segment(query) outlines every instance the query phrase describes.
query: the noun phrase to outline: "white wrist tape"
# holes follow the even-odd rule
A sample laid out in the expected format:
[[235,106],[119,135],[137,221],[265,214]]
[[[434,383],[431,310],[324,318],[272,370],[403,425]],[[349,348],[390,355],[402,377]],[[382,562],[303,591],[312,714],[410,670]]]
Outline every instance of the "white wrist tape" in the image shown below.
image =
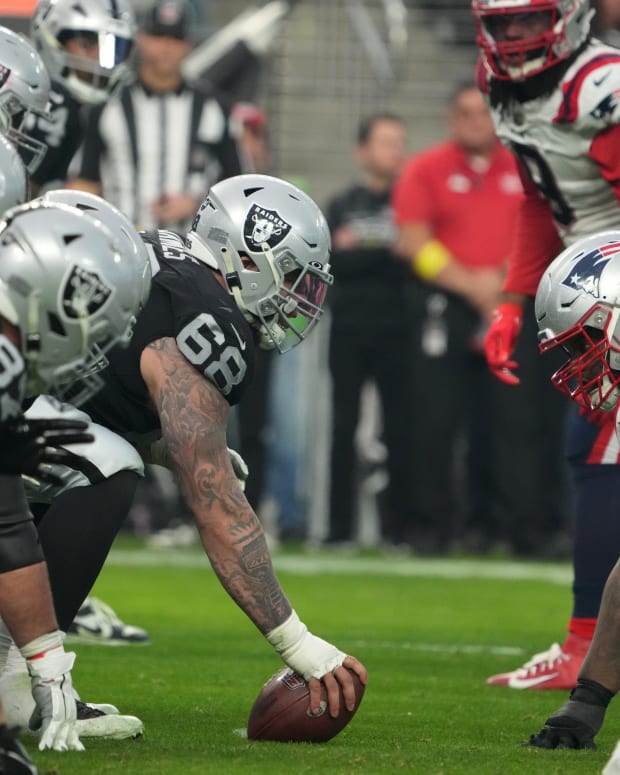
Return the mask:
[[266,635],[267,639],[288,666],[300,674],[308,681],[311,677],[319,678],[341,666],[346,655],[335,647],[322,639],[312,635],[301,621],[294,610],[287,620]]
[[63,645],[64,636],[61,631],[57,630],[36,638],[19,649],[24,659],[28,659]]

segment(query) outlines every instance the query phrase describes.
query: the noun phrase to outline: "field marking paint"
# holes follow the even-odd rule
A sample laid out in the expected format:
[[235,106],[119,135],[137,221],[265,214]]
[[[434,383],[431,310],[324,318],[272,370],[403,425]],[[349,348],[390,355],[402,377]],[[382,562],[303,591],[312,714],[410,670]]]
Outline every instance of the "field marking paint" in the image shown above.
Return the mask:
[[450,644],[389,641],[381,641],[377,642],[364,640],[357,640],[352,643],[354,648],[369,648],[391,650],[400,650],[429,653],[448,654],[511,656],[519,656],[524,653],[524,649],[519,647],[477,644]]
[[[272,558],[276,570],[296,575],[317,575],[322,574],[345,575],[370,575],[398,577],[419,577],[452,579],[527,580],[547,582],[565,586],[572,582],[573,572],[570,564],[464,559],[395,558],[387,557],[363,557],[315,555],[276,555]],[[113,565],[137,567],[154,567],[158,566],[196,568],[210,568],[205,554],[194,551],[170,549],[146,549],[112,549],[107,562]]]

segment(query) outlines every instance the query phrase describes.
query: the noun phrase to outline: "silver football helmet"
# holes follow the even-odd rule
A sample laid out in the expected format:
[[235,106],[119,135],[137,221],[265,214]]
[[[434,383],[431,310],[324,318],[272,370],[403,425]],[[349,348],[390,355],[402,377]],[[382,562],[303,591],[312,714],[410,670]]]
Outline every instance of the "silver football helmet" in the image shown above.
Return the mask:
[[[31,21],[31,36],[53,79],[63,84],[79,103],[90,105],[102,104],[121,85],[128,72],[128,60],[132,51],[136,27],[134,13],[129,0],[39,0]],[[71,38],[76,38],[92,51],[93,56],[80,55],[69,53],[65,46]]]
[[[521,80],[535,75],[565,59],[578,49],[586,40],[590,32],[590,23],[595,11],[591,9],[589,0],[472,0],[472,9],[478,29],[477,41],[485,68],[497,79]],[[545,30],[536,36],[515,40],[507,34],[507,27],[515,17],[526,17],[535,14],[547,14],[540,19],[546,22]]]
[[226,179],[213,186],[195,216],[191,228],[186,237],[186,246],[191,254],[221,272],[227,289],[246,318],[260,333],[259,345],[266,349],[278,349],[281,353],[290,349],[306,337],[322,315],[327,287],[334,282],[329,270],[330,236],[324,216],[314,201],[291,183],[268,175],[247,174]]
[[0,215],[7,210],[26,201],[28,187],[26,171],[16,148],[8,139],[0,134]]
[[102,222],[119,241],[123,258],[133,263],[135,274],[136,289],[141,300],[140,307],[144,306],[149,296],[151,284],[151,264],[146,246],[139,234],[125,215],[113,205],[104,199],[94,194],[74,189],[52,189],[40,197],[41,201],[54,204],[64,204],[74,207],[83,212],[86,216],[94,218]]
[[102,383],[97,372],[107,365],[106,352],[116,344],[128,344],[140,303],[133,264],[122,259],[119,242],[101,222],[88,218],[75,208],[33,200],[8,211],[0,222],[0,314],[19,329],[22,353],[27,366],[27,394],[49,393],[75,404],[81,403],[95,393]]
[[49,75],[40,56],[26,39],[6,27],[0,27],[0,134],[5,135],[18,149],[25,165],[30,173],[34,172],[41,162],[47,150],[46,143],[30,138],[27,130],[32,127],[37,116],[49,118],[48,105],[51,86]]
[[552,377],[553,384],[586,409],[605,412],[613,410],[620,398],[620,231],[610,231],[593,235],[578,241],[564,251],[550,264],[539,283],[535,303],[535,311],[539,329],[540,349],[543,353],[560,346],[568,353],[569,359]]

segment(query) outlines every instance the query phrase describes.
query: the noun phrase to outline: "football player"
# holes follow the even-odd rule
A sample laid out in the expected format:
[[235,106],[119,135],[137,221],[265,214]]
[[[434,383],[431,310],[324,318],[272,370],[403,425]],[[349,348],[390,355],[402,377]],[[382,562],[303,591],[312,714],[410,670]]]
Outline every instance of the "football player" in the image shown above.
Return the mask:
[[[61,205],[38,203],[9,208],[0,222],[0,485],[2,508],[0,512],[0,612],[27,663],[36,707],[29,726],[41,732],[39,749],[82,750],[76,727],[76,705],[70,672],[76,655],[64,652],[63,637],[55,616],[44,557],[26,500],[20,474],[59,484],[52,469],[73,456],[60,445],[74,442],[81,448],[94,439],[84,431],[87,424],[67,418],[24,420],[21,402],[44,389],[60,397],[82,383],[81,395],[86,400],[97,386],[92,377],[103,364],[107,348],[127,341],[150,277],[146,264],[121,259],[120,246],[106,227],[83,216],[78,210]],[[4,772],[36,772],[33,765],[15,739],[15,732],[0,721],[0,768]],[[0,150],[0,165],[5,176],[7,165],[4,150]],[[0,137],[0,149],[4,149],[7,141]]]
[[[353,683],[345,666],[351,667],[366,683],[367,673],[359,661],[310,633],[293,609],[275,575],[260,522],[243,495],[226,446],[226,429],[231,406],[239,402],[252,376],[254,345],[285,352],[305,339],[321,317],[326,290],[333,280],[329,272],[329,235],[324,218],[314,202],[293,185],[268,175],[242,175],[216,184],[196,214],[185,242],[173,232],[157,231],[142,234],[153,266],[153,283],[147,303],[140,314],[128,350],[116,348],[109,354],[110,366],[100,374],[106,385],[83,406],[96,424],[134,442],[142,451],[144,461],[168,465],[175,471],[195,519],[205,551],[223,586],[287,663],[309,680],[313,713],[319,710],[321,680],[326,687],[330,713],[339,713],[339,683],[349,708],[353,705]],[[72,468],[54,470],[66,480],[57,491],[30,481],[29,494],[39,500],[42,490],[51,504],[38,527],[48,564],[60,627],[67,627],[101,567],[120,524],[103,508],[92,514],[80,506],[92,485],[80,487],[77,507],[56,509],[56,502],[76,493]],[[67,519],[79,519],[82,529],[74,535],[76,543],[67,552]],[[123,472],[129,461],[109,456],[105,477]]]
[[46,143],[30,135],[31,126],[38,120],[46,121],[50,118],[47,110],[51,88],[50,80],[46,67],[34,48],[26,39],[7,28],[0,26],[0,134],[4,135],[16,146],[29,173],[33,174],[40,165],[46,153]]
[[[568,361],[551,377],[555,386],[590,412],[609,413],[616,435],[620,430],[617,417],[620,398],[620,296],[620,230],[597,234],[578,241],[558,256],[545,271],[536,296],[536,315],[540,331],[542,353],[558,349],[568,354]],[[594,739],[602,725],[608,704],[620,688],[620,560],[615,565],[606,583],[594,636],[568,701],[547,720],[542,730],[530,738],[529,745],[545,748],[596,748]],[[612,758],[616,768],[620,763],[620,749]],[[617,491],[613,516],[617,519],[619,490]]]
[[50,117],[39,119],[28,131],[30,138],[47,146],[47,153],[43,163],[32,175],[33,188],[36,193],[44,186],[63,183],[67,176],[67,170],[83,138],[83,107],[98,105],[104,102],[121,86],[128,74],[136,26],[134,14],[129,0],[81,0],[80,4],[69,0],[40,0],[33,15],[31,25],[31,38],[51,76]]
[[[587,0],[472,0],[480,50],[479,85],[489,100],[498,136],[517,156],[525,192],[502,296],[485,340],[485,353],[490,369],[503,381],[514,386],[519,380],[512,354],[520,331],[524,301],[529,296],[534,296],[541,274],[562,246],[594,232],[620,225],[620,158],[616,152],[620,138],[620,52],[589,37],[592,13]],[[567,454],[575,483],[576,501],[574,556],[573,610],[565,642],[535,656],[521,668],[489,678],[487,683],[522,689],[565,689],[573,687],[593,633],[604,583],[620,551],[620,526],[611,504],[620,485],[619,448],[611,425],[594,425],[576,413],[569,426]]]

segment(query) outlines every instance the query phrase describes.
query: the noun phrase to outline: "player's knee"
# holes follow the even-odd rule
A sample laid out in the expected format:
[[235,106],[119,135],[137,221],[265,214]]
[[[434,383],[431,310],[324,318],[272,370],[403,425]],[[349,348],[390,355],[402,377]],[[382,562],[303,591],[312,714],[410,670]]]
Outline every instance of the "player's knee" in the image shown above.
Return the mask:
[[44,556],[38,538],[38,534],[30,515],[16,516],[16,521],[11,522],[7,521],[0,522],[0,574],[43,562]]

